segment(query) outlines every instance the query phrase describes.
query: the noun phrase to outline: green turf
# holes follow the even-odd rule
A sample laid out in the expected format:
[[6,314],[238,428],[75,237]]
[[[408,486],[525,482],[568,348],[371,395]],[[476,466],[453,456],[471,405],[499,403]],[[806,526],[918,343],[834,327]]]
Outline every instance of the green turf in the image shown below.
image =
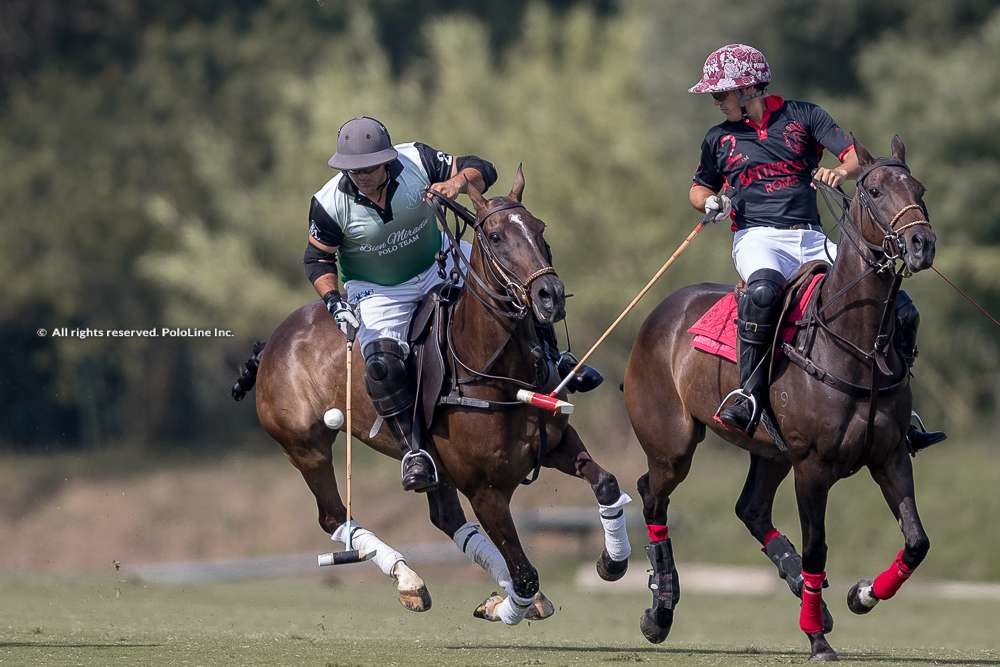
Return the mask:
[[[510,628],[473,619],[470,612],[489,590],[486,585],[450,583],[446,569],[426,577],[435,601],[432,610],[422,615],[404,611],[397,603],[390,584],[367,566],[337,572],[347,584],[327,584],[317,577],[190,587],[161,587],[125,583],[111,578],[72,581],[8,576],[0,580],[0,627],[4,628],[0,657],[2,664],[130,665],[135,664],[207,665],[216,664],[401,665],[617,665],[638,663],[766,665],[804,662],[808,645],[796,628],[797,604],[790,594],[730,599],[685,593],[670,638],[661,646],[650,646],[638,633],[637,620],[649,597],[641,592],[583,592],[564,582],[546,589],[559,610],[552,619]],[[999,603],[907,599],[905,587],[898,599],[882,604],[866,617],[854,617],[846,609],[840,588],[827,592],[838,625],[830,638],[845,660],[862,664],[1000,664]]]

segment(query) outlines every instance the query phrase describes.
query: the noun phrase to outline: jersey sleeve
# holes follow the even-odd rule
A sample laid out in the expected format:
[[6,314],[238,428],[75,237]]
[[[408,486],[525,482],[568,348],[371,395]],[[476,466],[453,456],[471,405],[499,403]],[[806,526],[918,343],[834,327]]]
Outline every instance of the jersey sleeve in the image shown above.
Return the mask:
[[693,185],[701,185],[715,191],[721,189],[724,179],[719,167],[715,151],[711,143],[710,134],[702,141],[700,161],[693,177]]
[[343,230],[330,215],[318,199],[314,196],[311,201],[309,215],[309,232],[310,236],[326,246],[339,246],[343,240]]
[[451,176],[452,165],[455,159],[453,155],[438,150],[425,144],[415,141],[413,145],[420,157],[421,163],[428,176],[430,184],[447,181]]
[[842,161],[844,156],[854,146],[851,136],[839,127],[829,113],[820,107],[813,104],[809,112],[808,120],[810,133],[822,146],[836,155]]

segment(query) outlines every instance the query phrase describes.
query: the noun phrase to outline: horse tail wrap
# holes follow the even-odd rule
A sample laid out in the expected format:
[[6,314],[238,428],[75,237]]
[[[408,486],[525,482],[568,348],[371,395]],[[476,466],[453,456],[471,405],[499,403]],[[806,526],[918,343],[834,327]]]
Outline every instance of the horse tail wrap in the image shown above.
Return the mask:
[[254,387],[260,362],[260,356],[265,346],[265,342],[261,341],[257,341],[253,346],[251,355],[241,368],[240,375],[237,379],[232,388],[232,395],[235,401],[240,402],[246,395]]

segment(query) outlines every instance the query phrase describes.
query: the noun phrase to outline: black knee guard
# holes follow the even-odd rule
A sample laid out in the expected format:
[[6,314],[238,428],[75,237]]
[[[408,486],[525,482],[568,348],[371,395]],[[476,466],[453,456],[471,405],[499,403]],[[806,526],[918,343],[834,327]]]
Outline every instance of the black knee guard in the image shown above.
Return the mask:
[[362,351],[366,364],[366,387],[378,414],[383,417],[391,417],[406,412],[412,408],[415,400],[413,388],[410,384],[404,350],[399,342],[390,338],[381,338],[367,344]]
[[899,290],[896,298],[895,309],[897,324],[895,335],[895,342],[898,350],[908,366],[913,366],[918,353],[917,346],[917,333],[920,317],[919,312],[908,293],[904,290]]
[[752,273],[747,282],[746,292],[738,302],[738,332],[741,340],[754,345],[769,343],[773,340],[778,318],[780,314],[786,281],[781,273],[772,269],[761,269]]

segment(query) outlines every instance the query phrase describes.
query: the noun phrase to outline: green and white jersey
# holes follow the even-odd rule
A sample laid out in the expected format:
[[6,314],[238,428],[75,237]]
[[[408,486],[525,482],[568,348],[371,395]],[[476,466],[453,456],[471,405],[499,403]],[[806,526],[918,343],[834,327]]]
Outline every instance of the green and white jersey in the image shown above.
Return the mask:
[[309,233],[324,245],[337,247],[341,281],[360,280],[381,285],[398,285],[416,276],[430,267],[441,247],[441,236],[432,207],[424,198],[424,192],[430,184],[447,180],[451,175],[453,156],[416,142],[396,145],[399,157],[389,164],[385,209],[380,209],[361,193],[346,174],[340,173],[329,181],[312,198]]

